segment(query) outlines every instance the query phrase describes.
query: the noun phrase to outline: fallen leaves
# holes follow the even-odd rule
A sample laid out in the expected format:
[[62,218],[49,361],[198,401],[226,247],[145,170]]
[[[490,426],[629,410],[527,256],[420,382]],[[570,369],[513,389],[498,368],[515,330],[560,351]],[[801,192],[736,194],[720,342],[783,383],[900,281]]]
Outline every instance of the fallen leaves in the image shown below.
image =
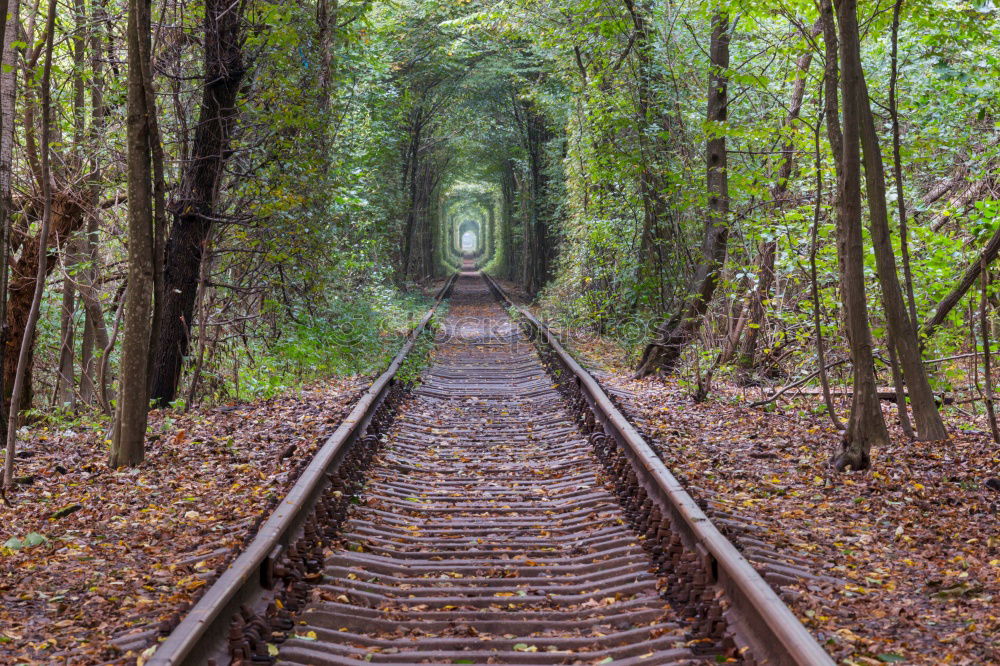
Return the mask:
[[[150,415],[153,436],[147,444],[147,461],[138,468],[112,471],[104,465],[107,453],[102,424],[58,433],[38,429],[27,434],[17,470],[33,483],[19,486],[12,508],[0,508],[0,663],[48,664],[70,661],[74,664],[137,661],[157,635],[131,640],[120,635],[174,624],[253,534],[262,516],[277,502],[366,385],[364,380],[352,379],[315,386],[293,395],[257,403],[191,413],[155,412]],[[278,455],[294,443],[295,453],[282,459]]]
[[806,409],[771,414],[736,406],[738,391],[717,383],[717,400],[693,404],[684,387],[674,380],[637,381],[605,373],[600,377],[690,492],[701,501],[720,502],[755,528],[754,538],[789,557],[806,556],[816,563],[813,573],[846,579],[849,584],[838,587],[810,580],[777,588],[818,640],[843,664],[995,664],[1000,650],[1000,618],[995,606],[1000,597],[1000,497],[984,481],[1000,467],[1000,455],[984,431],[969,433],[967,424],[952,423],[952,440],[946,443],[906,442],[895,427],[893,446],[873,453],[873,471],[832,476],[827,462],[839,436]]

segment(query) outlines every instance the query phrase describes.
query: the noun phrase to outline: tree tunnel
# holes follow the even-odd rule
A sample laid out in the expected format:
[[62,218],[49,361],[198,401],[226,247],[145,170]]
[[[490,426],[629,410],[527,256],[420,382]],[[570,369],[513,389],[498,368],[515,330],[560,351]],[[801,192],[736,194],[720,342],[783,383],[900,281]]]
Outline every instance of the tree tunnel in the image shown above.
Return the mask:
[[[399,73],[400,105],[395,111],[400,134],[393,162],[397,171],[383,182],[398,202],[393,213],[400,225],[399,281],[421,281],[453,271],[461,265],[463,254],[474,254],[478,266],[498,277],[519,283],[531,294],[537,293],[551,274],[560,219],[568,212],[558,202],[563,199],[561,170],[566,159],[565,120],[546,97],[527,94],[537,63],[530,49],[511,58],[470,40],[453,43],[429,57],[421,44],[412,44],[400,61],[410,63]],[[431,42],[441,37],[426,35]]]

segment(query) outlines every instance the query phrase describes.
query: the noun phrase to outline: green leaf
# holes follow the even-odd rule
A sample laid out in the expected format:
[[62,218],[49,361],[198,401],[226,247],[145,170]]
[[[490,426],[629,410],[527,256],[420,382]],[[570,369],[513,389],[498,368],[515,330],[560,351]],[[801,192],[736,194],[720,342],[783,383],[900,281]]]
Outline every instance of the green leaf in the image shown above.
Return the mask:
[[49,540],[43,535],[36,532],[31,532],[26,536],[24,541],[25,545],[30,546],[34,546],[41,545]]
[[900,663],[905,662],[905,658],[899,654],[893,653],[883,653],[877,655],[877,659],[882,662],[887,663]]
[[22,541],[15,537],[12,537],[4,543],[4,548],[12,550],[17,550],[21,549],[25,545]]

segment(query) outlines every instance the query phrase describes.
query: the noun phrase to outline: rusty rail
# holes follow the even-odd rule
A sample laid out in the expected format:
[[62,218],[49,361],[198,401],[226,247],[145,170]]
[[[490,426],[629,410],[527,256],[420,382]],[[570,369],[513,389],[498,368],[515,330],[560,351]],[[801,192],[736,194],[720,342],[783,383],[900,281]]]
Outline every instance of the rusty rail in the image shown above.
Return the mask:
[[619,495],[632,517],[634,527],[651,538],[654,558],[677,587],[674,594],[710,607],[705,617],[706,633],[723,632],[742,654],[745,663],[790,666],[834,666],[832,659],[750,564],[719,531],[596,381],[563,347],[552,332],[529,311],[514,304],[491,276],[481,273],[494,295],[510,308],[517,309],[546,362],[558,377],[561,389],[568,396],[599,457],[612,472]]
[[[436,296],[435,303],[413,330],[402,348],[319,451],[291,489],[260,528],[256,536],[207,591],[145,663],[150,666],[216,663],[228,663],[233,645],[261,617],[269,617],[274,623],[290,625],[290,614],[301,601],[303,581],[316,573],[308,570],[309,553],[321,548],[320,532],[331,532],[353,489],[360,485],[364,465],[377,443],[373,434],[389,419],[400,390],[395,375],[441,303],[448,295],[457,277],[454,273]],[[283,586],[280,579],[294,580]]]

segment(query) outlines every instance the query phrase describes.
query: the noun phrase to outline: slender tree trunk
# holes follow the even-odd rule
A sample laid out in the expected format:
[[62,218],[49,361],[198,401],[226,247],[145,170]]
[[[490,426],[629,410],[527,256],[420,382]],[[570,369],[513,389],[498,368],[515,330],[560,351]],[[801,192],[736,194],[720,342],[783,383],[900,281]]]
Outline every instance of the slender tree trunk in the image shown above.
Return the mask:
[[913,440],[917,438],[912,426],[907,409],[907,398],[904,380],[896,350],[896,346],[890,337],[888,341],[887,348],[889,359],[889,365],[894,389],[896,396],[897,411],[901,428],[908,439]]
[[915,301],[910,261],[907,219],[901,159],[901,146],[897,96],[898,90],[898,36],[900,21],[900,16],[903,0],[895,0],[891,33],[891,68],[889,92],[889,110],[892,124],[893,166],[898,210],[901,258],[904,276],[904,284],[909,310],[909,314],[913,327],[917,326],[918,319]]
[[94,363],[96,345],[94,341],[95,333],[93,325],[86,313],[84,301],[81,296],[80,304],[84,309],[84,321],[80,347],[80,401],[84,406],[93,404],[95,394],[94,387],[95,382]]
[[[842,152],[838,155],[840,168],[837,220],[843,279],[842,291],[854,376],[851,414],[840,447],[833,460],[834,467],[839,471],[849,468],[856,470],[869,468],[871,447],[888,445],[888,434],[881,410],[874,373],[873,356],[865,290],[861,195],[860,115],[863,85],[860,79],[859,38],[856,14],[856,0],[840,0],[837,9],[840,37],[841,88],[843,96]],[[828,123],[837,123],[836,113],[826,119]],[[832,22],[832,15],[824,18]]]
[[[721,126],[712,131],[706,145],[707,168],[708,215],[700,265],[696,269],[692,289],[678,313],[658,327],[653,341],[645,348],[636,373],[637,377],[643,377],[659,371],[669,371],[675,366],[685,345],[694,337],[701,325],[715,290],[726,255],[729,229],[729,203],[726,140]],[[707,118],[710,123],[723,124],[727,121],[729,44],[728,16],[718,11],[712,16],[712,32],[710,50],[711,71],[709,81]]]
[[528,294],[534,295],[542,288],[547,272],[546,240],[547,231],[542,210],[542,201],[545,191],[545,183],[543,155],[547,135],[544,117],[530,105],[525,108],[525,117],[526,141],[528,153],[529,185],[529,214],[524,226],[525,238],[523,285]]
[[98,400],[102,410],[107,416],[112,416],[111,400],[115,398],[110,387],[109,377],[110,355],[116,343],[125,306],[124,292],[127,288],[127,278],[120,288],[115,300],[116,312],[112,329],[107,343],[99,360],[97,372],[97,386],[99,390]]
[[652,3],[647,1],[623,0],[632,21],[634,40],[632,49],[637,61],[636,107],[638,124],[636,133],[642,167],[638,180],[638,191],[643,207],[643,219],[640,240],[640,281],[647,292],[655,295],[654,302],[666,303],[665,285],[661,284],[662,242],[661,219],[666,214],[667,208],[657,173],[657,160],[662,158],[665,147],[657,137],[662,128],[655,127],[662,117],[655,108],[654,83],[654,40],[650,22],[652,18]]
[[[925,367],[922,361],[915,323],[909,317],[900,287],[888,218],[884,167],[873,115],[871,111],[860,55],[860,46],[857,39],[852,38],[841,45],[853,50],[849,63],[857,70],[851,74],[858,87],[857,96],[860,142],[863,148],[870,231],[875,252],[876,272],[880,283],[889,339],[889,343],[895,347],[912,408],[918,439],[928,441],[947,439],[947,434],[936,405]],[[905,412],[905,402],[900,402],[901,410]],[[845,94],[845,114],[848,102]],[[845,64],[844,77],[848,75]]]
[[21,342],[7,422],[6,449],[3,484],[4,489],[10,489],[13,483],[13,463],[16,450],[17,426],[24,386],[27,377],[36,324],[38,320],[47,272],[48,237],[51,224],[53,199],[50,164],[51,102],[51,73],[56,11],[56,0],[50,0],[46,24],[44,65],[41,81],[41,114],[42,118],[41,139],[41,167],[43,210],[38,242],[38,264],[33,298]]
[[504,264],[501,268],[501,275],[510,280],[514,275],[514,240],[513,236],[514,228],[514,210],[516,193],[512,162],[508,159],[504,161],[501,176],[501,223],[504,231],[503,242]]
[[[822,314],[818,280],[817,260],[818,246],[818,230],[821,217],[823,190],[823,179],[822,160],[820,148],[820,135],[824,112],[820,109],[814,131],[814,162],[816,178],[816,190],[810,241],[810,271],[811,293],[813,304],[813,320],[820,380],[824,401],[832,424],[839,430],[843,430],[844,426],[837,413],[831,392],[825,358],[825,344],[822,329]],[[822,109],[823,92],[821,87],[816,104]]]
[[151,0],[130,0],[127,32],[128,50],[128,115],[127,119],[128,175],[128,285],[125,297],[125,321],[120,366],[120,388],[109,460],[109,467],[135,466],[143,461],[148,409],[149,335],[152,312],[154,232],[153,208],[151,115],[156,111],[149,107],[144,72],[151,48]]
[[994,404],[994,394],[992,374],[988,309],[988,296],[989,276],[988,267],[983,265],[981,275],[980,322],[984,357],[983,366],[984,370],[983,377],[985,388],[983,395],[989,424],[994,443],[1000,443],[1000,436]]
[[8,394],[2,369],[6,364],[8,340],[7,317],[7,299],[9,272],[10,230],[10,220],[13,135],[13,115],[15,108],[16,82],[14,42],[16,38],[19,5],[18,0],[0,0],[0,97],[0,431],[5,432],[7,415],[4,397]]
[[[777,252],[777,241],[772,239],[764,243],[760,257],[757,284],[751,295],[749,319],[745,327],[746,332],[738,359],[741,369],[751,369],[755,365],[758,342],[765,318],[765,302],[769,297],[775,278],[775,263]],[[806,52],[796,60],[796,76],[793,86],[789,110],[782,126],[790,133],[782,148],[782,159],[775,184],[772,188],[771,195],[776,205],[776,211],[779,215],[786,204],[785,200],[794,165],[795,144],[791,135],[797,125],[804,97],[807,76],[812,60],[812,52]],[[821,24],[818,20],[811,30],[812,37],[818,35],[821,30]]]
[[242,1],[206,0],[204,42],[205,82],[191,159],[184,167],[180,185],[170,207],[173,214],[173,221],[166,247],[163,275],[163,300],[158,306],[160,323],[155,349],[151,397],[157,405],[164,406],[174,400],[180,380],[183,361],[189,345],[189,333],[205,244],[213,221],[218,194],[237,118],[236,101],[245,72],[242,49],[244,36]]
[[423,125],[421,119],[422,115],[418,110],[410,113],[415,115],[411,125],[410,141],[404,167],[403,182],[404,188],[408,188],[408,205],[402,235],[401,266],[401,281],[405,281],[411,274],[411,259],[414,233],[417,221],[418,173],[421,166],[420,153],[421,134]]
[[[101,354],[108,344],[108,334],[100,301],[97,280],[99,274],[100,256],[98,249],[100,222],[100,210],[96,206],[88,215],[82,244],[84,259],[88,265],[81,273],[78,287],[85,315],[83,340],[81,345],[80,390],[81,401],[89,405],[95,403],[102,391],[97,388],[97,364]],[[107,17],[102,4],[98,3],[92,12],[93,22],[90,32],[90,51],[91,73],[90,96],[91,114],[90,139],[96,143],[101,141],[105,127],[106,110],[103,97],[104,75],[102,52],[106,30]],[[100,192],[101,168],[99,156],[92,157],[91,170],[93,174],[92,197],[96,201]]]
[[201,267],[198,294],[196,301],[199,309],[199,323],[198,346],[195,365],[192,373],[185,406],[185,411],[190,410],[194,404],[202,371],[207,343],[208,314],[209,304],[207,279],[211,271],[212,259],[210,251]]
[[75,390],[75,327],[74,323],[76,300],[75,277],[72,273],[72,267],[78,263],[78,245],[75,239],[70,241],[64,252],[65,269],[63,274],[62,299],[60,314],[60,353],[55,395],[57,406],[76,411]]

